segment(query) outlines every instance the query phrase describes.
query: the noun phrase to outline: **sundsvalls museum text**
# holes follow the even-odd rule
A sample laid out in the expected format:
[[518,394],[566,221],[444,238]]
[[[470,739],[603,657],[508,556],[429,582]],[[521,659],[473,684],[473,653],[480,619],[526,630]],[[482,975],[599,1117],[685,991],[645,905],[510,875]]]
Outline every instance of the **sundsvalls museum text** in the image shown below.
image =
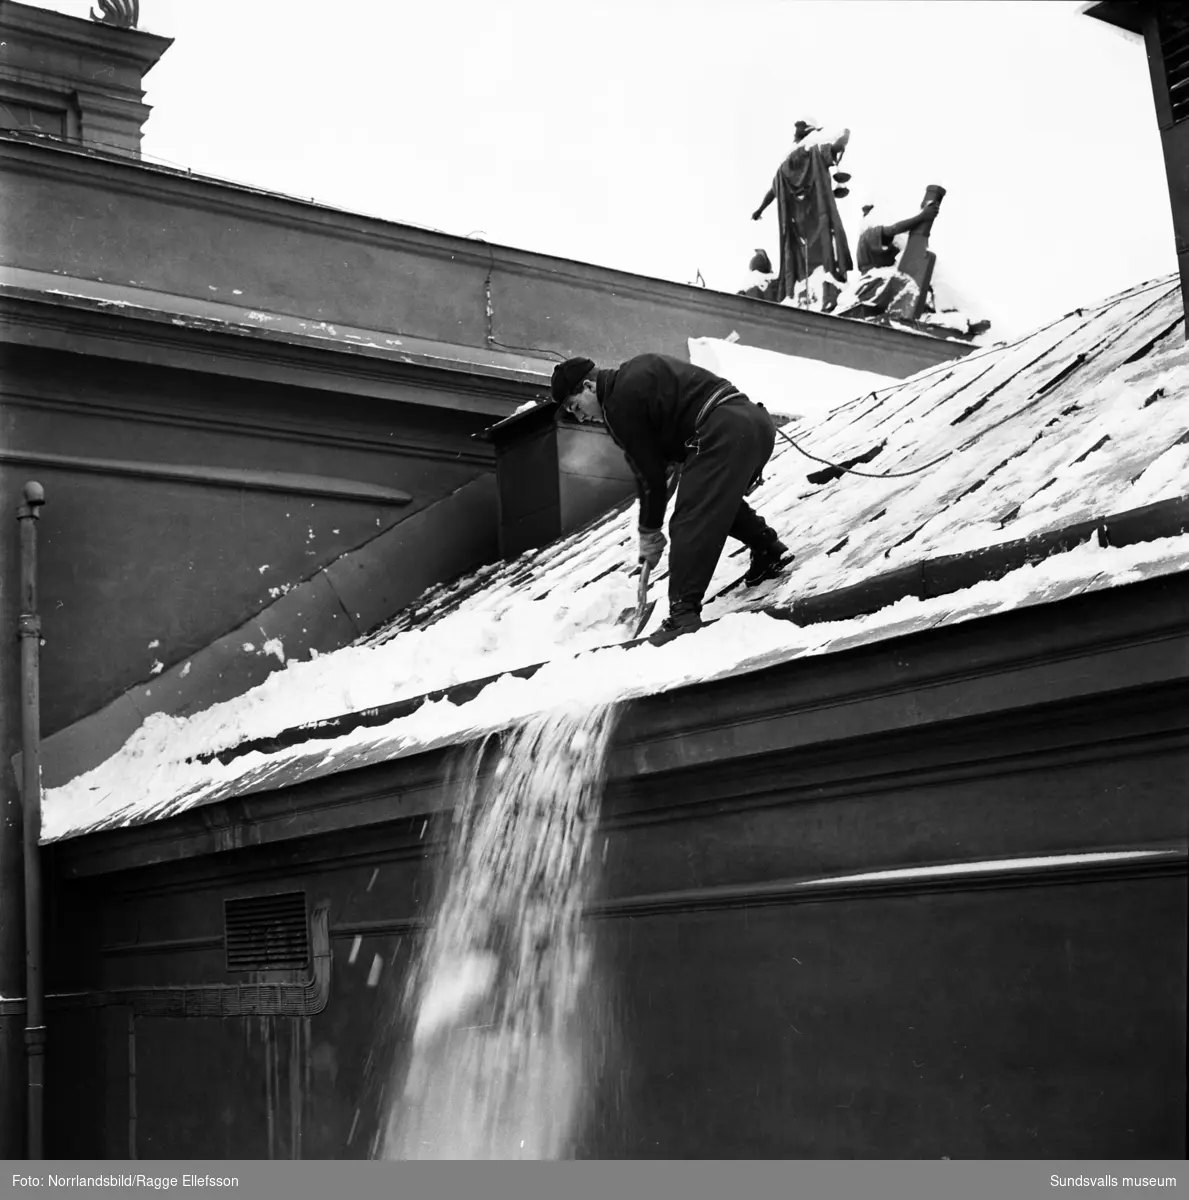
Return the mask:
[[1050,1178],[1050,1187],[1096,1188],[1160,1187],[1177,1187],[1177,1178],[1172,1176],[1124,1176],[1121,1178],[1109,1175],[1101,1176],[1088,1176],[1081,1174],[1074,1176],[1060,1176],[1054,1173]]
[[65,1187],[88,1188],[135,1188],[164,1191],[176,1188],[233,1188],[239,1186],[239,1178],[234,1176],[217,1176],[206,1174],[183,1174],[179,1176],[158,1176],[142,1174],[61,1175],[50,1173],[44,1175],[13,1174],[11,1185],[15,1188]]

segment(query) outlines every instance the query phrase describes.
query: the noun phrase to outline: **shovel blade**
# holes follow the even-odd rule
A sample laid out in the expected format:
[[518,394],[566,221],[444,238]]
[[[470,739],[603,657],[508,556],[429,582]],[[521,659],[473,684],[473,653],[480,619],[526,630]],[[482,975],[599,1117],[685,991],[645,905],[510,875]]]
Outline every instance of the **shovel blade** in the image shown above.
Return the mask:
[[633,637],[639,636],[651,617],[657,602],[654,600],[645,604],[642,609],[638,610],[633,632]]

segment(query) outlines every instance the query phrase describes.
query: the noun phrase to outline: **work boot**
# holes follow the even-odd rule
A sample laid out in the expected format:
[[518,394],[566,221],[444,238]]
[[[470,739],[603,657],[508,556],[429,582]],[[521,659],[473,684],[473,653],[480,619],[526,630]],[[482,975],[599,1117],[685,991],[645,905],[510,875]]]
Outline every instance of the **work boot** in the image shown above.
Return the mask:
[[684,634],[692,632],[701,627],[700,605],[694,605],[686,603],[677,603],[671,607],[670,613],[664,620],[654,634],[650,635],[648,639],[651,644],[660,646]]
[[751,558],[744,580],[745,585],[750,587],[777,576],[794,557],[776,534],[772,533],[770,538],[758,545],[751,547]]

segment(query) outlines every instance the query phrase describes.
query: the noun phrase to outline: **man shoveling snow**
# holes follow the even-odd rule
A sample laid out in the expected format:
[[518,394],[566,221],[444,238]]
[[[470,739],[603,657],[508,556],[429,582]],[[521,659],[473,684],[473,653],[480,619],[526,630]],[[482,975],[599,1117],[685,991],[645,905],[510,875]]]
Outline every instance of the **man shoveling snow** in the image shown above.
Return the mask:
[[658,645],[701,626],[701,605],[728,536],[735,538],[752,550],[745,581],[750,586],[777,575],[791,555],[776,533],[743,499],[758,482],[774,447],[775,426],[766,409],[748,399],[728,381],[704,369],[667,355],[643,354],[610,369],[600,369],[588,358],[572,358],[555,367],[551,385],[554,402],[582,421],[602,422],[626,457],[636,477],[639,500],[639,560],[650,569],[658,564],[667,542],[662,528],[668,499],[666,476],[669,464],[681,463],[682,471],[669,528],[672,543],[669,560],[669,614],[651,640]]

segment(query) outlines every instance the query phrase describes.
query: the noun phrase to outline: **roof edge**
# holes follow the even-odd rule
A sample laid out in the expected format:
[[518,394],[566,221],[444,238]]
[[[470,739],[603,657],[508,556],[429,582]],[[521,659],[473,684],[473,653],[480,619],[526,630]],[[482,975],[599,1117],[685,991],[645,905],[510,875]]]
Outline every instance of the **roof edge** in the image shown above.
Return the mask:
[[101,50],[104,54],[143,66],[145,75],[174,42],[174,38],[133,27],[119,27],[37,6],[18,3],[14,0],[7,0],[0,7],[0,23],[32,36],[94,51]]
[[1142,22],[1147,5],[1134,3],[1134,0],[1094,0],[1079,5],[1078,14],[1098,20],[1130,33],[1142,36],[1143,30]]
[[[697,313],[730,320],[744,319],[784,334],[790,330],[842,344],[860,343],[877,350],[916,350],[930,360],[915,371],[962,357],[982,347],[917,331],[755,300],[715,288],[704,288],[660,277],[517,246],[452,233],[383,216],[341,208],[306,197],[272,191],[247,183],[213,176],[117,154],[108,155],[76,144],[0,131],[0,158],[29,152],[41,157],[42,169],[90,171],[111,169],[111,187],[137,192],[149,185],[146,176],[161,189],[190,188],[196,204],[232,211],[253,205],[275,207],[276,219],[316,225],[322,233],[331,221],[336,234],[370,242],[390,243],[419,252],[509,268],[528,278],[577,278],[588,289],[668,301],[677,298]],[[74,159],[69,169],[60,165],[67,159]]]
[[[857,584],[800,598],[790,607],[771,606],[753,610],[803,626],[864,616],[907,598],[929,599],[957,592],[1075,548],[1096,536],[1101,546],[1121,547],[1189,532],[1189,499],[1187,495],[979,550],[922,561],[876,575]],[[413,713],[424,704],[446,700],[458,706],[474,699],[485,687],[503,677],[530,678],[548,662],[542,661],[383,705],[295,727],[272,737],[256,739],[198,757],[198,761],[228,763],[252,751],[268,755],[308,741],[334,739],[360,728],[382,726]],[[626,649],[649,640],[642,638],[601,647]]]

